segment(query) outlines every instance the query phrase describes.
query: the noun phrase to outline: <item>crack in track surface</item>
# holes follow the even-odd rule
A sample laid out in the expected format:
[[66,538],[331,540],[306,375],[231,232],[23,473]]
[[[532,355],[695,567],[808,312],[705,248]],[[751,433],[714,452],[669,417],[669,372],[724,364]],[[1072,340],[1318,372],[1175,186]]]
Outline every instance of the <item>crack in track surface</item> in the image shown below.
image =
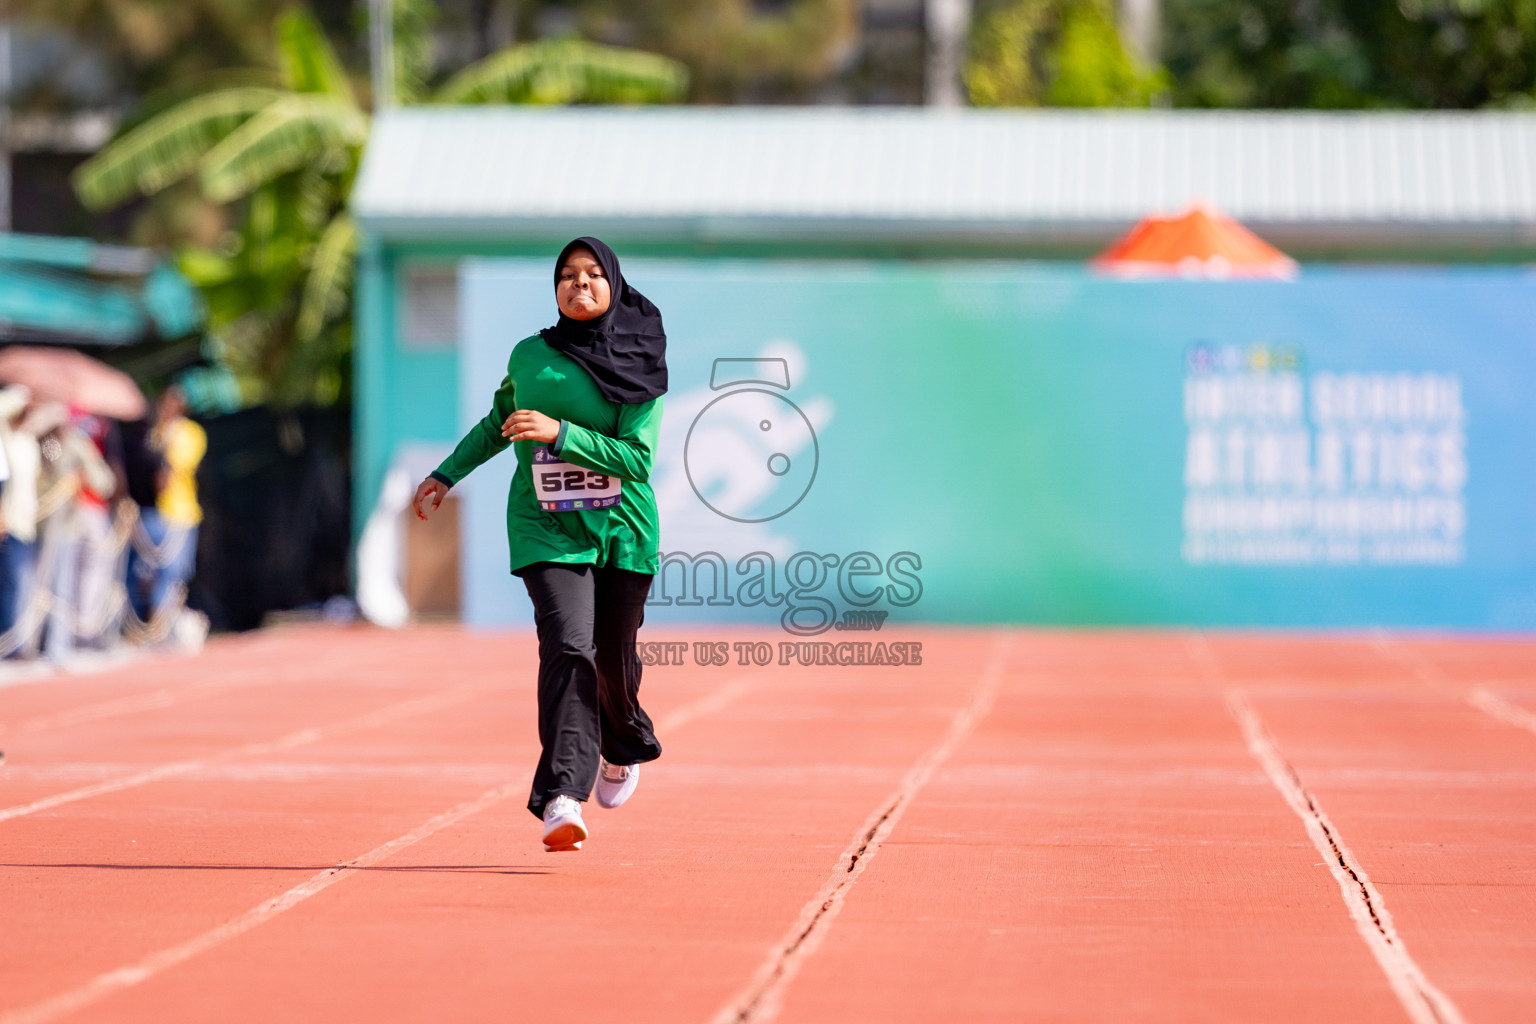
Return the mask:
[[742,1023],[769,1020],[776,1012],[764,1015],[765,997],[786,978],[787,965],[799,952],[826,916],[838,906],[843,890],[852,885],[865,853],[869,851],[881,829],[908,800],[908,794],[902,794],[892,801],[863,834],[855,848],[846,853],[847,865],[841,872],[845,877],[839,878],[834,872],[832,889],[828,893],[825,886],[819,896],[825,894],[815,906],[808,919],[802,914],[803,925],[799,925],[779,951],[772,968],[763,976],[756,993],[717,1020]]
[[919,758],[893,793],[864,824],[830,876],[805,907],[785,938],[775,946],[749,986],[716,1015],[712,1024],[766,1024],[778,1015],[784,994],[805,959],[812,954],[826,934],[851,889],[884,840],[892,833],[906,808],[936,770],[952,754],[991,709],[1001,679],[1012,640],[1006,635],[999,637],[967,703],[957,713],[941,741]]
[[1414,1024],[1466,1024],[1458,1009],[1426,976],[1409,954],[1395,928],[1381,896],[1343,842],[1341,834],[1325,814],[1314,796],[1306,789],[1294,767],[1283,756],[1254,709],[1239,691],[1230,691],[1227,696],[1228,706],[1241,727],[1250,751],[1278,791],[1303,822],[1312,841],[1330,867],[1357,928]]

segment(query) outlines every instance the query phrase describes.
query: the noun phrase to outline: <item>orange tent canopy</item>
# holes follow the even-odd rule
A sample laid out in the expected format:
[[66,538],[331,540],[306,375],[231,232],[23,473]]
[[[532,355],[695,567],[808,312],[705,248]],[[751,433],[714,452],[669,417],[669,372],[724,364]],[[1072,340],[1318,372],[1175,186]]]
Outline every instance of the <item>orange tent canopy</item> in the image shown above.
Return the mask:
[[1120,276],[1176,276],[1211,279],[1238,278],[1291,279],[1297,272],[1297,263],[1234,220],[1215,211],[1196,206],[1175,217],[1148,216],[1092,261],[1092,266],[1099,271]]

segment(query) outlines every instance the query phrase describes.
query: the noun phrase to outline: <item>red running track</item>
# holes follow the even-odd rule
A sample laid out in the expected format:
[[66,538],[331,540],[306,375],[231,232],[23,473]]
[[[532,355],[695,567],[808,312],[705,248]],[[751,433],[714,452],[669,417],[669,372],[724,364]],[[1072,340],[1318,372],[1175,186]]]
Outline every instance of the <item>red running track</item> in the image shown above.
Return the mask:
[[1529,641],[1114,632],[924,631],[921,666],[652,666],[643,689],[666,751],[624,809],[586,808],[593,836],[579,854],[545,854],[524,803],[535,750],[532,638],[435,628],[392,633],[363,628],[294,628],[216,642],[199,658],[139,662],[101,675],[0,685],[0,1024],[55,1021],[786,1021],[1301,1021],[1527,1022],[1536,1015],[1536,644]]

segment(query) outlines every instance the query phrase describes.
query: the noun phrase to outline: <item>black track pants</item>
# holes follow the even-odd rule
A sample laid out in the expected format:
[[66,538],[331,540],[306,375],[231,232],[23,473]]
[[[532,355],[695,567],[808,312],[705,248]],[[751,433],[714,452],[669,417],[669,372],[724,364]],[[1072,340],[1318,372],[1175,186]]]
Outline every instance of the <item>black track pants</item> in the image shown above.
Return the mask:
[[651,721],[637,700],[642,671],[634,646],[652,576],[619,569],[543,562],[519,570],[534,607],[539,644],[538,699],[541,753],[527,807],[541,818],[546,802],[561,793],[585,802],[595,782],[600,752],[610,763],[625,765],[652,761],[661,755]]

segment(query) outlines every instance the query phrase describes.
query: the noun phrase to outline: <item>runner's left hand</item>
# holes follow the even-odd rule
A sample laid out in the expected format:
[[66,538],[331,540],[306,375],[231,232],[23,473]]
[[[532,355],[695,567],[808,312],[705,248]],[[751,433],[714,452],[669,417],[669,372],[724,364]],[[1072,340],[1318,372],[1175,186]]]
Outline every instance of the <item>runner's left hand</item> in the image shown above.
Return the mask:
[[522,409],[514,412],[506,419],[501,430],[502,436],[513,441],[529,440],[550,444],[557,439],[560,422],[534,410]]

